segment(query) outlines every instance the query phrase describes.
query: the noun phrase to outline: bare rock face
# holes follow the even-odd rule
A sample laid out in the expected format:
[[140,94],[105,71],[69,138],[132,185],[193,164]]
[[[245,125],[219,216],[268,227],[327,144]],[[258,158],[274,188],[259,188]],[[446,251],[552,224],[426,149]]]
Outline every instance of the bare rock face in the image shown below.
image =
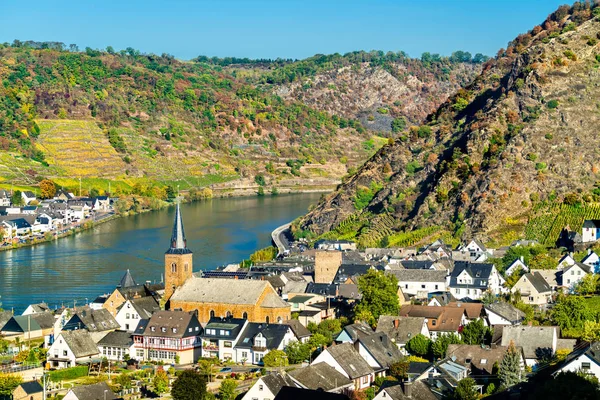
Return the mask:
[[[452,94],[461,87],[467,85],[481,71],[481,64],[440,62],[432,65],[425,65],[418,60],[406,59],[395,63],[390,67],[386,68],[365,63],[327,71],[305,79],[277,87],[275,90],[278,95],[287,100],[299,100],[314,108],[347,118],[358,118],[368,130],[391,131],[391,120],[398,117],[405,117],[408,123],[416,124],[421,122],[427,115],[434,111]],[[382,115],[381,108],[387,109]]]
[[[554,13],[542,25],[512,41],[508,49],[483,65],[483,72],[469,85],[457,92],[426,119],[426,127],[411,130],[406,141],[398,141],[384,147],[333,193],[325,199],[300,222],[299,227],[320,234],[340,227],[340,223],[349,219],[363,221],[356,227],[358,240],[373,233],[374,221],[390,217],[393,221],[392,232],[433,226],[466,236],[493,237],[510,225],[521,223],[532,210],[532,203],[550,198],[559,200],[569,193],[586,197],[600,178],[600,146],[596,137],[600,119],[600,22],[590,9],[574,9],[565,15]],[[365,204],[365,188],[373,188]]]

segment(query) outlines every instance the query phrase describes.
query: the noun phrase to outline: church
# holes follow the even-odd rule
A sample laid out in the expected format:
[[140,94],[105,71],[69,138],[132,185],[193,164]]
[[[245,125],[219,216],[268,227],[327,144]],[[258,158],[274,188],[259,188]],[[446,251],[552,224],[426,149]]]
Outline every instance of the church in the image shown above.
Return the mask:
[[167,308],[172,310],[197,311],[198,320],[205,325],[212,317],[226,317],[243,318],[251,322],[264,323],[280,323],[291,318],[291,309],[289,304],[280,298],[269,282],[265,280],[246,280],[211,278],[203,278],[195,276],[193,272],[193,264],[192,251],[188,248],[179,203],[176,211],[170,246],[165,255],[165,293],[164,297],[167,301]]

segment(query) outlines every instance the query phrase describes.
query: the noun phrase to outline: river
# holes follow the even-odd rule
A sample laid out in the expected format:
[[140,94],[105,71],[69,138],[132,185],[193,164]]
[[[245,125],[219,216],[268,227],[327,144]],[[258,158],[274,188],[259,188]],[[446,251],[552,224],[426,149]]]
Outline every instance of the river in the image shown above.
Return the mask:
[[[80,305],[114,289],[128,268],[138,284],[147,281],[160,281],[163,270],[164,252],[168,249],[175,209],[171,207],[167,210],[156,211],[117,219],[99,225],[90,230],[49,243],[7,251],[0,253],[0,300],[4,309],[13,309],[19,314],[30,304],[44,301],[53,308],[64,303],[73,306],[73,299]],[[316,203],[322,194],[316,193],[287,195],[217,199],[181,205],[183,219],[188,246],[194,252],[194,271],[213,268],[247,258],[251,253],[270,244],[272,230],[292,220],[306,212],[309,205]]]

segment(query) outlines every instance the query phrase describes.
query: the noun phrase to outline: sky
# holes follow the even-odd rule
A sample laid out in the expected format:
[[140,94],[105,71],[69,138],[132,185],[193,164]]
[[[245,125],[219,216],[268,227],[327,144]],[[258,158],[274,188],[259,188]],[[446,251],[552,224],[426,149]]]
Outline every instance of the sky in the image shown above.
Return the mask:
[[224,57],[229,56],[256,58],[305,58],[317,54],[344,53],[357,50],[403,51],[416,58],[426,51],[448,55],[457,50],[493,55],[515,37],[539,24],[561,4],[571,0],[302,0],[89,0],[67,1],[30,0],[25,3],[13,0],[4,0],[0,14],[0,42],[10,42],[14,40],[57,41],[101,50],[110,45],[117,50],[132,47],[146,53],[168,53],[185,60],[201,55]]

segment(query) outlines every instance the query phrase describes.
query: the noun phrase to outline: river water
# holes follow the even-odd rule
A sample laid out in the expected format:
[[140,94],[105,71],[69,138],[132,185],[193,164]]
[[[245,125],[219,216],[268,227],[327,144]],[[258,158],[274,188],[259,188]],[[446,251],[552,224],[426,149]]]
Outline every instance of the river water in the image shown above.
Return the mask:
[[[80,305],[114,289],[127,268],[138,284],[147,281],[160,281],[163,270],[164,251],[168,250],[175,209],[167,209],[113,220],[76,235],[36,246],[0,252],[0,300],[4,309],[13,309],[20,314],[29,304],[44,301],[52,307],[70,304],[75,300]],[[322,194],[316,193],[257,197],[217,199],[181,205],[183,219],[188,246],[194,252],[194,271],[213,268],[247,258],[251,253],[270,244],[272,230],[305,213],[309,205],[316,203]]]

